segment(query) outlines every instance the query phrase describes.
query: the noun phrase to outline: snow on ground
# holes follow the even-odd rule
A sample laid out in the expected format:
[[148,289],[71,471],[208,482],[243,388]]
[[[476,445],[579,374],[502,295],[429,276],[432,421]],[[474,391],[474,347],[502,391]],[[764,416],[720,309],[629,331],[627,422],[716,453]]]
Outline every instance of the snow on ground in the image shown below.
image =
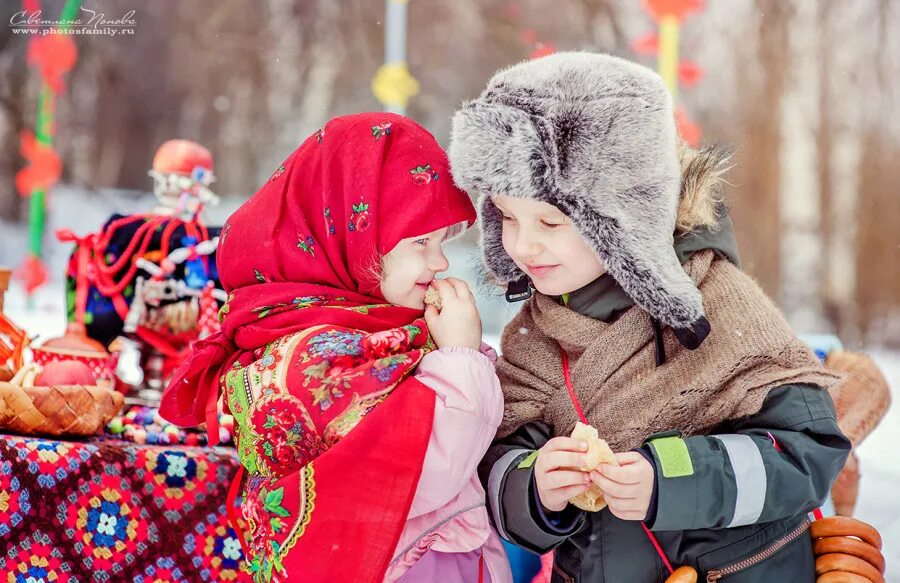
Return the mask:
[[859,447],[861,477],[859,499],[855,513],[856,517],[875,526],[882,535],[884,542],[883,552],[887,563],[886,581],[890,583],[900,583],[900,450],[900,356],[900,352],[872,351],[871,355],[875,359],[891,386],[892,405],[882,422]]
[[[900,353],[883,350],[871,350],[871,354],[887,378],[892,390],[893,404],[882,422],[859,448],[862,478],[856,516],[876,527],[884,537],[884,553],[887,563],[886,581],[890,583],[900,583],[900,456],[897,451],[900,446]],[[32,336],[37,335],[44,340],[63,334],[65,327],[64,295],[61,285],[47,286],[36,293],[29,306],[21,288],[15,282],[7,295],[5,312],[14,321],[26,328]],[[487,342],[497,347],[499,338],[495,336],[486,337]]]

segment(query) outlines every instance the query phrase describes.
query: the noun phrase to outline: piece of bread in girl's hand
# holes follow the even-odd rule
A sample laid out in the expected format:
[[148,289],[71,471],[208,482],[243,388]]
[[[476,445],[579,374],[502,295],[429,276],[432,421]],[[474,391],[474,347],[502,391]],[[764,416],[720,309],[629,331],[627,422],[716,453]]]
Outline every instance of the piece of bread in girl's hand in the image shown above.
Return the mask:
[[[572,469],[587,472],[595,470],[603,463],[614,465],[619,465],[612,451],[607,442],[600,438],[598,432],[594,427],[578,422],[571,435],[572,438],[584,441],[588,444],[588,449],[585,455],[586,462],[584,467]],[[598,512],[607,506],[602,490],[592,482],[589,489],[569,500],[570,503],[583,510],[591,512]]]
[[433,306],[439,311],[442,309],[441,300],[439,292],[433,287],[429,287],[426,291],[424,299],[425,306]]

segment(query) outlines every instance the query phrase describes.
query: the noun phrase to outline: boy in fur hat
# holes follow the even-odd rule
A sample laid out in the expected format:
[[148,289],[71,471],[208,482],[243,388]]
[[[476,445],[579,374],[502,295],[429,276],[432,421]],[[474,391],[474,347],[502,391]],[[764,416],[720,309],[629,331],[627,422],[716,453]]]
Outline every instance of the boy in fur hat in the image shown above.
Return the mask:
[[[531,297],[504,333],[498,371],[507,403],[497,439],[479,468],[493,520],[504,538],[539,554],[555,548],[554,581],[649,583],[666,580],[671,567],[691,566],[709,581],[815,581],[815,570],[806,514],[823,502],[851,447],[837,426],[829,389],[837,380],[794,335],[780,312],[740,267],[730,220],[724,209],[719,179],[728,158],[719,149],[690,150],[677,137],[670,95],[655,72],[619,58],[589,53],[561,53],[511,67],[494,75],[479,98],[465,104],[454,116],[450,150],[451,170],[458,185],[480,198],[483,255],[490,276],[508,286],[507,298]],[[584,472],[586,444],[568,437],[579,420],[589,422],[612,447],[618,464]],[[590,514],[567,502],[594,484],[603,490],[608,507]]]

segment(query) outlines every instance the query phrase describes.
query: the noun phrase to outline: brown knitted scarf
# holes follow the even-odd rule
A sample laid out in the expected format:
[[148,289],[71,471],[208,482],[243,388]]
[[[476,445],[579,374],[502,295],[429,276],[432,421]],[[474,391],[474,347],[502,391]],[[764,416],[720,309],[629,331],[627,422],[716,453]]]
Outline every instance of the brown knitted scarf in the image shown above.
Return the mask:
[[663,332],[666,362],[656,367],[653,325],[646,311],[634,306],[611,324],[580,315],[542,294],[536,294],[506,328],[501,341],[503,357],[496,363],[505,398],[505,412],[497,437],[507,436],[525,423],[541,420],[549,424],[557,436],[570,434],[578,418],[564,385],[559,346],[569,353],[574,388],[590,422],[617,452],[640,446],[644,439],[655,432],[678,429],[686,436],[704,433],[728,419],[741,418],[758,412],[769,390],[788,383],[805,383],[828,389],[841,378],[823,368],[809,348],[796,338],[778,309],[751,278],[727,261],[716,257],[711,250],[695,253],[683,267],[699,287],[713,332],[695,352],[684,349],[668,328]]

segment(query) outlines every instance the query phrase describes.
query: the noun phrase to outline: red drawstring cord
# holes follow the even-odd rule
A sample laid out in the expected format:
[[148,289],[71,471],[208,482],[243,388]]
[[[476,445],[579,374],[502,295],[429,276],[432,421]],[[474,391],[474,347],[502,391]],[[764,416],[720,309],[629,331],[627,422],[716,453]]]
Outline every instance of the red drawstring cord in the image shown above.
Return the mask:
[[239,525],[235,511],[235,504],[237,497],[242,485],[244,474],[244,468],[241,462],[239,462],[237,471],[229,488],[226,503],[226,515],[240,543],[244,556],[245,561],[250,561],[250,555],[244,535]]
[[[562,362],[563,374],[567,391],[579,417],[582,423],[589,425],[589,423],[574,390],[571,376],[569,360],[567,352],[560,346],[560,351]],[[640,523],[644,531],[670,574],[675,572],[665,553],[654,534],[648,528],[642,520]]]
[[643,522],[640,522],[641,526],[664,564],[670,575],[674,572],[674,570],[660,544],[655,536]]

